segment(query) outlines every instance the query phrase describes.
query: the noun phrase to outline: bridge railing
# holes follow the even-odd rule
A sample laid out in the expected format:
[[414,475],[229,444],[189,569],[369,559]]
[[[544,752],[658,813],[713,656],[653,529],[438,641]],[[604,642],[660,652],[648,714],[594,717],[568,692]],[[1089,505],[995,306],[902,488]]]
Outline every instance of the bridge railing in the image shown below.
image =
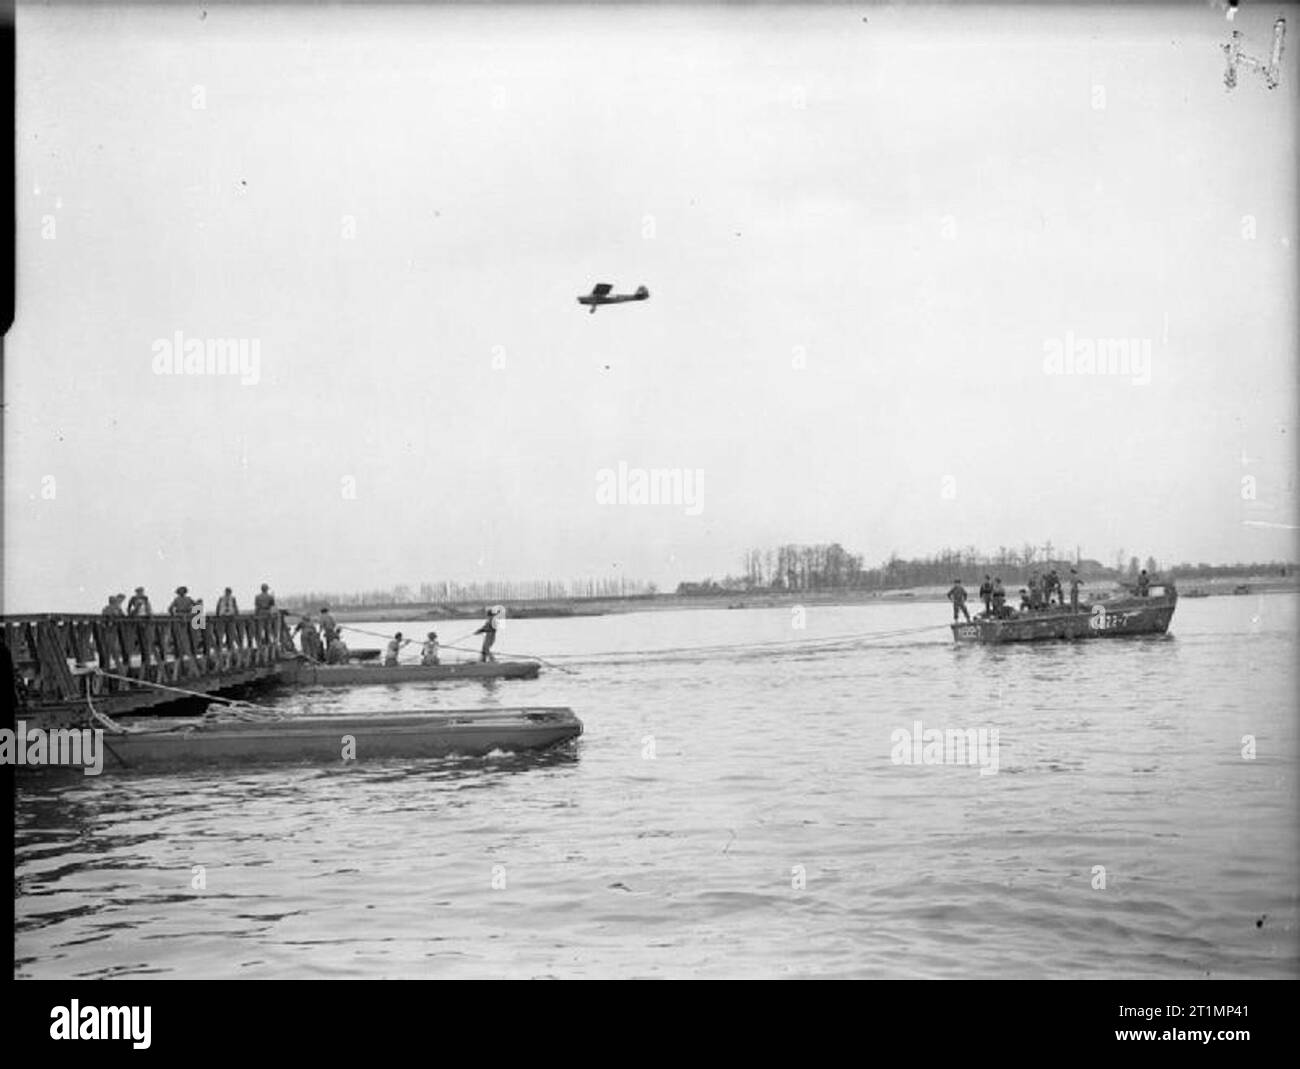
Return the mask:
[[256,674],[258,669],[270,669],[293,649],[283,614],[193,617],[171,616],[110,617],[89,615],[37,615],[0,617],[0,639],[9,649],[24,697],[32,703],[65,702],[81,699],[85,694],[109,696],[136,690],[130,679],[206,690],[223,684],[227,677]]

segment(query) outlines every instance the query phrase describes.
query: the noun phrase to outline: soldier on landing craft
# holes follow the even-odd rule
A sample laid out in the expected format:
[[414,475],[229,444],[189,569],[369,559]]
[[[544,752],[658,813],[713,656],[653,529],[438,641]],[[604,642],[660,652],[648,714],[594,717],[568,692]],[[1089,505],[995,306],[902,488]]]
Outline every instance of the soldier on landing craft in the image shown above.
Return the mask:
[[970,622],[970,616],[966,607],[967,593],[959,578],[954,580],[952,588],[947,592],[947,597],[953,604],[953,622],[957,621],[959,611],[965,617],[966,621]]
[[984,612],[985,616],[990,616],[993,585],[987,572],[979,588],[979,594],[984,604]]
[[1053,568],[1049,571],[1047,579],[1048,585],[1048,594],[1047,601],[1050,606],[1050,595],[1054,592],[1056,596],[1056,601],[1058,606],[1063,606],[1064,602],[1063,590],[1057,569]]
[[1079,604],[1079,588],[1084,582],[1078,578],[1077,570],[1072,568],[1070,572],[1070,601],[1072,613],[1077,613]]
[[1036,610],[1043,607],[1043,581],[1038,572],[1031,573],[1028,584],[1028,599],[1030,609]]
[[1002,618],[1006,615],[1005,610],[1005,590],[1000,577],[995,579],[992,590],[992,595],[993,615],[998,618]]

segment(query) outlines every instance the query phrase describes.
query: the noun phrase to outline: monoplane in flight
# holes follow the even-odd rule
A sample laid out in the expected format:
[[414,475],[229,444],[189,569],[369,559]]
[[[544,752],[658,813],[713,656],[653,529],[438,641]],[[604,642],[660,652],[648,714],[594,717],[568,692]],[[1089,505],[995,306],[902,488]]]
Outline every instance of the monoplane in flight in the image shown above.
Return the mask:
[[612,284],[600,283],[594,286],[590,294],[585,296],[579,296],[577,299],[580,304],[590,306],[590,313],[594,314],[599,306],[603,305],[646,300],[650,295],[648,289],[643,285],[638,287],[633,294],[611,294]]

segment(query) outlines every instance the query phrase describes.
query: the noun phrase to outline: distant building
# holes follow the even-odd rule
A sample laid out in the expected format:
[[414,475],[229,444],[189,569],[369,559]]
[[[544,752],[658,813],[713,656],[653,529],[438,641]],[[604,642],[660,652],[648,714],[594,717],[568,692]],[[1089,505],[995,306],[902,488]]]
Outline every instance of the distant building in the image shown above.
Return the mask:
[[700,583],[680,582],[675,593],[682,596],[703,596],[724,593],[726,589],[712,580]]

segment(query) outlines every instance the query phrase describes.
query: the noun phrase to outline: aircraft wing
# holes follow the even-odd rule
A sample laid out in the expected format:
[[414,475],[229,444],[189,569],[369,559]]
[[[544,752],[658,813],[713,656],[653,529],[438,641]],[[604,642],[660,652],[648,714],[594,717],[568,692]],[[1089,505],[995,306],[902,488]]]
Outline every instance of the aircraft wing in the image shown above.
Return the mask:
[[590,296],[605,297],[612,291],[612,284],[600,283],[594,286]]

